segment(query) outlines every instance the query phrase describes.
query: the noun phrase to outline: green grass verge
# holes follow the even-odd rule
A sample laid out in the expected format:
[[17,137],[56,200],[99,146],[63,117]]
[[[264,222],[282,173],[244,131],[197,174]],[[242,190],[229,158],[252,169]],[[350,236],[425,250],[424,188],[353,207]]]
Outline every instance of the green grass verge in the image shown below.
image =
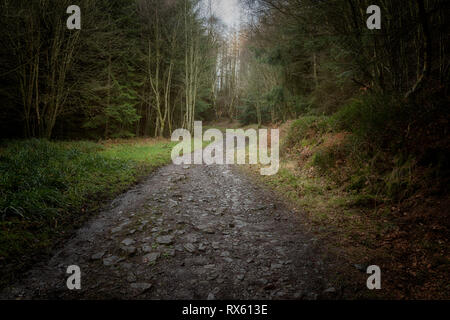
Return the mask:
[[37,139],[33,140],[7,142],[0,149],[0,264],[2,271],[0,278],[0,287],[12,278],[11,270],[17,271],[29,263],[30,257],[49,252],[55,242],[76,227],[94,212],[101,208],[105,201],[124,191],[154,169],[171,161],[171,149],[176,144],[163,141],[135,141],[104,145],[88,142],[51,142]]

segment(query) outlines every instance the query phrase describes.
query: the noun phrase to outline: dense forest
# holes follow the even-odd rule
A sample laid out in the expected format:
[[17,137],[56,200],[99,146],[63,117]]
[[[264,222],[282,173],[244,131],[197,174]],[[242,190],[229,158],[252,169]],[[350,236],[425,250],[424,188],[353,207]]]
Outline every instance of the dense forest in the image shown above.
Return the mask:
[[[392,127],[396,134],[408,130],[408,141],[425,130],[432,130],[429,140],[443,134],[439,128],[428,128],[442,109],[449,79],[448,60],[448,26],[444,19],[449,5],[444,1],[415,1],[399,4],[394,1],[379,1],[383,22],[381,30],[369,30],[366,26],[368,1],[247,1],[249,22],[233,30],[227,30],[213,14],[211,1],[116,1],[84,0],[79,3],[82,13],[82,30],[67,30],[65,14],[69,1],[2,1],[1,65],[2,137],[97,138],[143,136],[169,136],[173,128],[183,127],[190,128],[194,118],[209,120],[225,117],[258,124],[294,119],[301,115],[328,115],[337,111],[355,95],[364,96],[363,106],[354,105],[354,109],[371,108],[372,104],[383,105],[373,109],[372,117],[401,118],[402,124]],[[372,123],[355,123],[347,118],[347,125],[359,126],[375,137],[392,136],[371,119],[361,120]]]
[[[448,173],[448,145],[449,46],[449,26],[445,18],[450,5],[445,1],[376,1],[382,12],[382,28],[371,30],[365,25],[369,15],[365,12],[371,1],[247,1],[249,10],[253,13],[250,24],[241,33],[246,36],[241,51],[240,73],[236,106],[237,117],[244,123],[282,123],[289,119],[299,119],[292,126],[290,134],[284,144],[285,151],[301,152],[301,140],[311,138],[310,130],[322,134],[333,133],[352,134],[345,138],[345,145],[316,154],[316,164],[326,169],[335,166],[339,157],[343,157],[361,170],[397,176],[394,183],[378,182],[379,176],[368,173],[362,181],[376,192],[387,193],[391,196],[405,197],[421,184],[446,189]],[[413,183],[410,172],[429,171]],[[370,169],[361,168],[369,163]]]
[[208,106],[214,89],[214,78],[218,38],[213,26],[199,16],[198,1],[105,1],[83,0],[78,3],[82,13],[82,29],[70,31],[66,27],[66,9],[71,3],[67,1],[1,1],[1,23],[5,31],[1,36],[3,45],[1,55],[2,103],[5,107],[2,112],[2,136],[56,138],[99,138],[168,135],[172,128],[181,126],[190,127],[194,117],[194,109],[200,112]]
[[[449,119],[450,47],[449,0],[246,0],[240,1],[242,15],[240,23],[233,26],[226,25],[215,13],[216,0],[76,0],[81,10],[81,29],[68,29],[66,22],[70,14],[66,10],[74,1],[62,0],[0,0],[0,211],[1,215],[0,260],[14,270],[14,259],[39,243],[58,238],[59,228],[73,224],[74,218],[61,217],[62,212],[96,211],[100,205],[92,198],[108,199],[126,189],[151,170],[169,162],[170,136],[178,128],[193,129],[194,121],[201,120],[212,126],[255,128],[280,128],[282,137],[282,171],[268,183],[320,216],[315,223],[330,224],[352,239],[346,246],[360,245],[371,250],[377,246],[352,235],[363,232],[386,251],[395,252],[395,257],[388,258],[392,280],[398,270],[416,266],[428,275],[421,280],[430,291],[448,298],[449,251],[448,247]],[[370,29],[366,23],[372,14],[366,11],[371,4],[380,7],[381,28]],[[395,297],[428,297],[413,280],[410,289],[399,288]],[[132,141],[157,137],[157,146],[108,145],[114,141]],[[336,218],[322,212],[345,210],[359,216],[352,220],[343,213]],[[356,232],[341,229],[356,219],[360,223]],[[158,156],[149,160],[143,152],[152,152]],[[428,271],[435,264],[438,271]]]

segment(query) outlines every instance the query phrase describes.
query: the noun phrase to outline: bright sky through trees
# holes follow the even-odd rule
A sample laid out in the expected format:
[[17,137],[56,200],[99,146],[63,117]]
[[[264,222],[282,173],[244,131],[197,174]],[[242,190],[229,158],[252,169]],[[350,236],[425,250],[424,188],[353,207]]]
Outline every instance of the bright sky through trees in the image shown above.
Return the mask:
[[212,0],[212,5],[213,13],[222,20],[224,24],[228,27],[238,26],[241,18],[242,12],[241,8],[239,4],[239,0]]

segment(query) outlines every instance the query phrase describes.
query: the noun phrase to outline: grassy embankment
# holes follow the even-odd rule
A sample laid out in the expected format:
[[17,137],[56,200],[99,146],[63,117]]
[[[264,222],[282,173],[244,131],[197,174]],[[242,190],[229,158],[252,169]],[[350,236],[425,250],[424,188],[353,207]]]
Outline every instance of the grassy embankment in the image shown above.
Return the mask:
[[11,280],[13,275],[27,266],[40,255],[47,254],[58,240],[62,239],[94,213],[101,209],[107,200],[124,191],[158,167],[170,163],[172,147],[176,144],[166,140],[136,139],[137,140],[106,142],[101,144],[90,142],[51,142],[43,140],[12,141],[3,144],[0,150],[0,261],[2,272],[0,279],[0,286]]
[[[446,141],[435,126],[439,126],[446,114],[435,110],[433,122],[423,120],[407,106],[364,99],[354,100],[332,116],[305,116],[281,126],[281,169],[277,175],[260,177],[257,165],[250,168],[256,177],[278,191],[280,195],[288,198],[305,217],[305,222],[316,237],[327,243],[329,248],[349,267],[336,277],[336,285],[347,287],[351,296],[371,297],[396,298],[450,298],[449,210],[448,183],[448,169],[445,156]],[[369,292],[365,287],[366,276],[364,266],[373,264],[378,265],[382,268],[383,288],[382,292]],[[418,133],[411,133],[409,139],[402,138],[406,124],[412,118],[419,130],[435,133],[435,137]],[[350,288],[355,282],[361,282],[361,287]],[[430,123],[427,129],[423,123]]]

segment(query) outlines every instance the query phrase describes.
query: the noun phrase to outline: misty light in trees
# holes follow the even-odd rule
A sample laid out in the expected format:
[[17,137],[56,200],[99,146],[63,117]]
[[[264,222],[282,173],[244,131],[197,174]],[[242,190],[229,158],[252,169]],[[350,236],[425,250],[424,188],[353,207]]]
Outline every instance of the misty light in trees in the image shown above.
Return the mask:
[[[238,26],[242,17],[242,11],[238,0],[212,0],[211,3],[211,7],[213,14],[220,18],[225,25],[229,28]],[[209,4],[209,0],[206,0],[206,3]]]

